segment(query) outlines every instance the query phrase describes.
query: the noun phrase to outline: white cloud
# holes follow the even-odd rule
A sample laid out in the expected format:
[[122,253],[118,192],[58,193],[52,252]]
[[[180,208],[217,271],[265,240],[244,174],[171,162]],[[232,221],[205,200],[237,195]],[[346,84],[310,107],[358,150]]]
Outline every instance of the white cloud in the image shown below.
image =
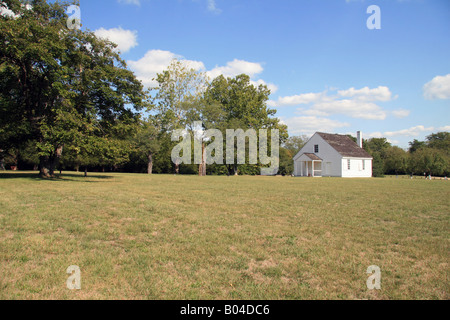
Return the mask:
[[260,63],[250,62],[237,59],[232,60],[234,61],[229,62],[224,66],[217,66],[211,70],[207,71],[207,75],[212,79],[222,75],[227,78],[228,77],[232,78],[238,75],[242,74],[246,74],[250,76],[251,80],[251,84],[257,87],[262,84],[267,86],[271,91],[271,93],[275,93],[279,87],[272,83],[268,83],[261,79],[253,79],[258,75],[263,72],[264,69]]
[[268,83],[265,81],[261,79],[255,81],[253,80],[251,80],[250,83],[256,87],[259,87],[259,85],[266,85],[267,87],[271,92],[271,94],[276,93],[274,92],[278,91],[278,86],[272,83]]
[[221,13],[221,10],[217,8],[216,1],[214,0],[207,0],[208,10],[215,13]]
[[424,85],[423,89],[424,91],[424,97],[429,100],[438,99],[450,99],[450,74],[443,76],[437,76],[431,80],[431,81]]
[[395,131],[388,131],[383,134],[388,137],[399,136],[406,136],[410,137],[417,136],[424,132],[430,132],[434,130],[434,127],[428,127],[428,128],[422,125],[417,126],[406,129]]
[[404,118],[409,116],[410,112],[410,110],[403,109],[400,109],[392,111],[392,113],[395,117],[400,118]]
[[[318,113],[322,115],[343,114],[355,118],[377,120],[384,120],[386,117],[386,112],[382,110],[379,106],[374,103],[348,99],[341,100],[336,100],[328,102],[321,102],[314,104],[309,114]],[[304,113],[308,114],[308,110]]]
[[225,77],[234,77],[240,74],[244,73],[248,75],[252,78],[256,75],[262,73],[264,69],[263,68],[260,63],[250,62],[236,59],[227,63],[226,66],[217,66],[212,70],[207,72],[208,76],[212,79],[216,78],[217,76],[222,75]]
[[367,138],[386,138],[388,142],[393,144],[397,144],[401,143],[397,140],[391,138],[395,137],[401,137],[405,138],[412,139],[425,136],[434,132],[450,131],[450,126],[436,127],[430,126],[432,127],[426,127],[422,125],[419,125],[405,129],[394,131],[378,132],[374,132],[367,134]]
[[[166,69],[173,59],[181,59],[192,68],[199,71],[205,71],[206,69],[202,61],[185,60],[182,55],[178,55],[169,51],[157,50],[151,50],[146,53],[144,57],[137,61],[126,61],[132,71],[134,71],[138,79],[141,80],[146,87],[153,87],[158,85],[154,78],[156,78],[157,73],[160,73]],[[205,72],[207,76],[209,76],[211,80],[220,75],[224,75],[226,77],[234,77],[243,73],[247,74],[252,78],[253,78],[264,70],[261,64],[236,59],[223,66],[217,66],[213,69]],[[251,79],[250,83],[257,87],[260,85],[266,85],[270,89],[272,94],[279,89],[275,84],[269,83],[261,79]]]
[[[217,7],[216,0],[206,0],[207,6],[208,11],[218,14],[222,12],[222,10]],[[140,6],[141,4],[140,0],[117,0],[118,3],[129,4],[133,5]]]
[[101,38],[106,39],[118,45],[117,49],[122,53],[126,53],[127,52],[138,45],[137,38],[137,31],[126,30],[121,27],[108,29],[101,28],[95,31],[94,32],[97,37]]
[[[153,79],[156,78],[157,73],[161,73],[169,66],[173,59],[182,59],[183,57],[179,55],[173,53],[169,51],[157,50],[151,50],[146,53],[144,57],[137,61],[126,61],[132,71],[134,71],[138,79],[147,87],[154,87],[159,84]],[[183,60],[192,68],[196,70],[203,70],[206,68],[202,62],[189,60]]]
[[378,88],[371,89],[367,87],[358,90],[352,87],[352,88],[346,90],[342,90],[338,91],[338,95],[342,97],[346,97],[355,98],[362,101],[390,101],[392,98],[392,94],[388,87],[383,86],[379,86]]
[[386,140],[392,145],[397,145],[401,142],[399,140],[395,140],[387,138]]
[[305,115],[324,116],[328,116],[334,114],[343,114],[355,118],[379,120],[384,120],[388,114],[375,102],[385,102],[393,99],[392,94],[388,87],[381,86],[371,89],[367,87],[360,89],[351,88],[346,90],[339,90],[334,95],[330,94],[326,91],[317,93],[308,93],[290,96],[281,97],[276,101],[269,101],[269,105],[273,107],[291,106],[304,104],[310,106],[310,108],[302,111]]
[[135,5],[140,6],[140,0],[118,0],[119,3],[130,4],[131,4]]
[[351,124],[326,118],[313,116],[300,116],[290,118],[280,117],[281,122],[287,125],[290,133],[295,135],[304,134],[310,135],[318,131],[327,132],[334,132],[337,128],[347,127]]
[[282,97],[279,98],[277,102],[273,101],[270,103],[276,106],[290,106],[302,104],[307,104],[322,101],[327,98],[326,97],[326,92],[323,92],[319,93],[309,93],[297,95]]
[[370,138],[380,138],[384,137],[383,133],[381,132],[374,132],[367,134],[367,137]]
[[367,135],[370,137],[378,138],[385,137],[396,137],[400,136],[411,137],[416,137],[424,133],[431,133],[431,132],[436,130],[441,131],[446,131],[444,130],[440,130],[444,128],[426,127],[422,125],[417,125],[419,126],[416,126],[405,129],[394,131],[378,132],[374,132]]
[[444,131],[450,131],[450,126],[445,126],[437,128],[437,131],[441,132]]

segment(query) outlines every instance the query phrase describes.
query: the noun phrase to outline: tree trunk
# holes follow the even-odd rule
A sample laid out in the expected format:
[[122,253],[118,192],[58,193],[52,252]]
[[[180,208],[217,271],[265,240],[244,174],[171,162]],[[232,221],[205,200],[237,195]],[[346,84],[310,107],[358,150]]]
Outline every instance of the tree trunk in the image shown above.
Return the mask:
[[0,157],[0,170],[4,171],[6,170],[4,164],[4,158],[1,154]]
[[178,175],[179,173],[179,165],[178,160],[175,164],[175,174]]
[[84,173],[84,177],[87,177],[87,167],[86,165]]
[[48,178],[52,177],[51,173],[51,164],[50,164],[52,161],[50,157],[48,156],[42,156],[41,158],[40,156],[39,171],[39,176],[42,178]]
[[148,157],[148,165],[147,172],[148,174],[152,174],[153,162],[152,152],[149,152]]
[[202,142],[202,162],[199,166],[199,176],[206,176],[206,151],[205,144],[206,143]]
[[45,157],[41,157],[40,160],[39,169],[39,173],[40,177],[45,178],[52,178],[55,176],[54,173],[57,161],[57,158],[54,156],[47,156]]
[[[55,161],[54,160],[52,171],[52,172],[54,176],[54,171],[59,165],[63,150],[63,146],[61,145],[59,146],[58,146],[56,150],[56,154]],[[60,175],[62,171],[60,167]]]
[[206,176],[206,148],[205,143],[202,143],[202,165],[203,163],[202,171],[202,175],[205,176]]
[[58,165],[62,154],[63,146],[58,146],[56,149],[54,154],[50,156],[44,156],[40,157],[39,170],[39,176],[42,178],[53,178],[55,175],[55,169]]

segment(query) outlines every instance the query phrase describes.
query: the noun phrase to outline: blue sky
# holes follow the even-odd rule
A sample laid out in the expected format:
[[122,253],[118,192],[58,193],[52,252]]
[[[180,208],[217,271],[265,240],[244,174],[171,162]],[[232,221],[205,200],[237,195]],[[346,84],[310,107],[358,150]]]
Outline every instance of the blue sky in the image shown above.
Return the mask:
[[[222,74],[232,76],[242,73],[248,73],[255,84],[267,84],[272,91],[269,105],[277,110],[277,116],[288,125],[290,135],[311,134],[316,131],[354,134],[361,129],[365,138],[386,136],[393,144],[406,148],[413,139],[423,140],[431,132],[450,131],[450,1],[444,0],[228,0],[80,0],[83,29],[89,29],[118,43],[123,57],[131,68],[147,87],[153,84],[152,78],[166,67],[172,58],[185,59],[196,69],[206,72],[212,77]],[[366,13],[371,4],[380,7],[381,29],[369,29],[366,23],[373,13]]]

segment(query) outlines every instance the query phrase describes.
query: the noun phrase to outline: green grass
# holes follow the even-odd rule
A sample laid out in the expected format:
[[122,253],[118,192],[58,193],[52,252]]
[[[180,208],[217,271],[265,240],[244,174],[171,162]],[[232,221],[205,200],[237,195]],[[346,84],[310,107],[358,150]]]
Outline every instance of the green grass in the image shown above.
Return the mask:
[[[449,181],[434,181],[387,178],[383,179],[296,178],[288,177],[211,177],[96,173],[87,178],[75,173],[64,174],[60,179],[42,180],[27,172],[9,172],[0,175],[0,299],[449,299]],[[81,269],[82,290],[66,289],[66,268],[77,264]],[[371,265],[378,265],[382,271],[381,290],[368,290],[366,269]]]

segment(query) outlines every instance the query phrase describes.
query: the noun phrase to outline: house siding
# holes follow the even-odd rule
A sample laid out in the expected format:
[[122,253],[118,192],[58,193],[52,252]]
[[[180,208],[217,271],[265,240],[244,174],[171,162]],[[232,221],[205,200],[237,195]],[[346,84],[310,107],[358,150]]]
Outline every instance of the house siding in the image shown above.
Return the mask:
[[[308,141],[305,145],[297,154],[294,158],[294,176],[301,176],[301,166],[303,166],[303,175],[306,176],[305,166],[302,161],[308,160],[303,155],[305,153],[313,153],[322,159],[322,176],[325,177],[372,177],[372,159],[366,158],[344,157],[338,152],[316,132]],[[315,145],[319,145],[319,151],[315,153]],[[348,160],[350,160],[350,171],[348,168]],[[363,161],[365,161],[365,169],[363,166]]]
[[[372,160],[368,159],[356,158],[351,158],[346,157],[342,158],[342,177],[372,177]],[[348,161],[350,161],[350,171],[348,168]],[[365,169],[363,166],[363,161],[365,161]]]
[[[342,168],[339,164],[342,158],[342,156],[333,148],[321,137],[316,132],[310,139],[300,151],[296,156],[294,162],[294,175],[299,177],[300,173],[300,169],[299,158],[303,153],[312,153],[316,154],[319,158],[323,159],[322,166],[322,176],[331,176],[340,177],[342,173]],[[326,163],[331,161],[332,165],[331,168],[331,172],[326,172]],[[314,146],[319,144],[319,152],[315,153]]]

